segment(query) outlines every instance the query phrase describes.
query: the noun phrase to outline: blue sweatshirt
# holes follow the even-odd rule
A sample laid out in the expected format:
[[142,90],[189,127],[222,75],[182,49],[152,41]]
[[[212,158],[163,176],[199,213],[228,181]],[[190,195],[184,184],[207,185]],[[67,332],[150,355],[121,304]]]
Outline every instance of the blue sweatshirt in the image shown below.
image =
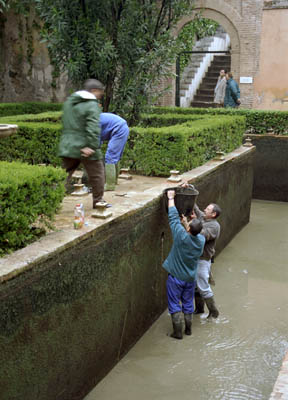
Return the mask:
[[173,244],[169,254],[163,265],[167,272],[173,276],[186,282],[193,282],[196,278],[196,276],[198,261],[203,252],[205,241],[205,237],[200,234],[194,236],[187,232],[185,228],[181,224],[178,212],[176,207],[169,207],[168,212],[169,224],[171,229],[173,240]]

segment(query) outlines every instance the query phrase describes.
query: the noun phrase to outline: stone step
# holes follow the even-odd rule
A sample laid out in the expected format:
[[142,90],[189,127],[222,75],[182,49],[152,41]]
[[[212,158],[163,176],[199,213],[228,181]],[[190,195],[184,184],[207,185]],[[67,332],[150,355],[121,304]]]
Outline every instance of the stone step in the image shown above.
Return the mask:
[[190,103],[190,106],[193,107],[202,108],[215,107],[215,104],[212,102],[200,102],[200,101],[198,102],[194,101]]
[[212,96],[199,94],[199,95],[194,96],[194,97],[193,101],[200,102],[213,102],[214,98],[213,94]]

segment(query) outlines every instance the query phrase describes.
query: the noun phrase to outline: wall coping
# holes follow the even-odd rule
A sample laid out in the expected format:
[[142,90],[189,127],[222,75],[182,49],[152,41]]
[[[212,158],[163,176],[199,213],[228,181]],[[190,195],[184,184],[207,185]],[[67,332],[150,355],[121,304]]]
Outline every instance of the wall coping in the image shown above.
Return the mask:
[[[89,238],[102,231],[102,229],[112,222],[119,222],[124,218],[151,204],[161,196],[164,189],[177,186],[175,183],[168,182],[166,178],[162,178],[159,183],[159,178],[154,178],[155,182],[151,184],[149,188],[145,190],[137,185],[134,192],[129,192],[129,198],[125,199],[125,204],[121,204],[113,203],[113,215],[106,220],[97,220],[88,217],[89,224],[80,230],[75,230],[71,227],[60,228],[56,226],[57,231],[53,231],[37,241],[7,256],[0,258],[0,284],[12,279],[30,269],[37,264],[47,260],[80,242]],[[244,157],[255,150],[255,146],[250,147],[240,146],[239,148],[225,155],[223,160],[211,160],[203,165],[192,170],[182,174],[182,179],[192,183],[228,163],[236,161],[240,158]],[[64,206],[59,214],[63,213]],[[71,222],[74,217],[71,215]]]

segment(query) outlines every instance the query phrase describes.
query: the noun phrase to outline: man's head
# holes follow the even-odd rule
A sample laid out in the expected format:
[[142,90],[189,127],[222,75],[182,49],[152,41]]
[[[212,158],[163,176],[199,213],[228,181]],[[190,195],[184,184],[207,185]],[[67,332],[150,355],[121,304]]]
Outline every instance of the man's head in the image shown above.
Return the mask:
[[105,86],[99,81],[95,79],[89,79],[84,82],[83,89],[93,94],[96,98],[100,100],[103,96],[104,94]]
[[211,203],[206,207],[204,211],[205,217],[205,219],[216,219],[221,213],[221,209],[217,204],[213,203]]
[[224,69],[221,69],[219,75],[220,73],[220,77],[223,78],[225,76],[226,72]]
[[229,79],[233,79],[233,75],[232,72],[227,72],[226,75],[226,79],[229,80]]
[[203,225],[202,227],[202,223],[199,219],[195,218],[189,223],[189,231],[191,235],[195,236],[201,232]]

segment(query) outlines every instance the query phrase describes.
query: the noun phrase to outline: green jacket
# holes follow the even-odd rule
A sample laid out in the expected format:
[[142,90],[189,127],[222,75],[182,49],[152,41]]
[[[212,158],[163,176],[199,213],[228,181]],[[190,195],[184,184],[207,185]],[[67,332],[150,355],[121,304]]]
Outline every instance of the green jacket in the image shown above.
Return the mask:
[[62,157],[66,157],[78,159],[84,158],[81,153],[81,148],[88,147],[96,151],[87,159],[92,160],[99,160],[103,158],[100,148],[100,139],[101,135],[100,122],[100,113],[101,111],[96,98],[92,93],[84,90],[73,93],[65,102],[63,108],[63,115],[62,119],[63,127],[62,134],[60,140],[58,156]]
[[240,105],[237,103],[237,99],[240,99],[240,91],[239,87],[237,83],[234,79],[230,78],[227,82],[225,94],[224,103],[224,107],[236,107]]

